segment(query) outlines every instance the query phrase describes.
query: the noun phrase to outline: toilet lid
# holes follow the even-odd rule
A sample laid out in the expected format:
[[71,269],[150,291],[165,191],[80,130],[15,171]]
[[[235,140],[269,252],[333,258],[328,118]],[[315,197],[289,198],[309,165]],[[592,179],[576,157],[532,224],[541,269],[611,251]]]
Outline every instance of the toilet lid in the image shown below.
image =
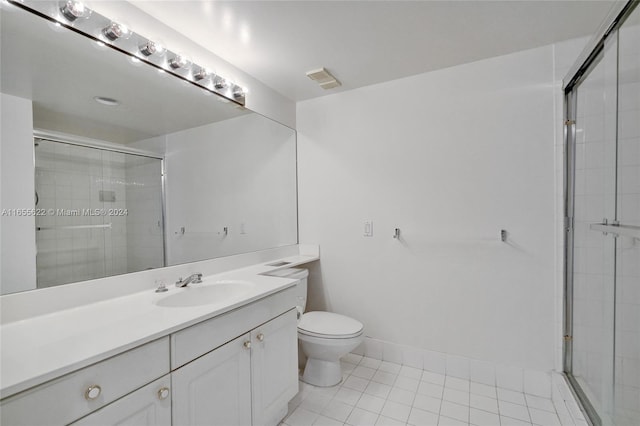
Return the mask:
[[304,334],[327,338],[347,338],[356,336],[362,333],[363,329],[363,324],[356,320],[346,316],[334,313],[317,311],[303,314],[298,326],[298,331]]

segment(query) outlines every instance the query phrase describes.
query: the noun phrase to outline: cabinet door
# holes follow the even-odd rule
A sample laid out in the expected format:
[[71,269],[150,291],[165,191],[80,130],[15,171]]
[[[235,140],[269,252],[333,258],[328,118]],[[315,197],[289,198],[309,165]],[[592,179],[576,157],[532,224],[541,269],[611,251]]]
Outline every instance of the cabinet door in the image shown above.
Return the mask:
[[176,370],[172,373],[173,425],[178,426],[194,426],[198,425],[215,426],[248,426],[251,421],[250,334],[248,333],[204,355]]
[[81,426],[98,425],[102,426],[111,425],[152,426],[171,426],[171,403],[170,376],[167,375],[116,401],[73,423],[74,426]]
[[297,319],[296,310],[292,309],[251,332],[252,349],[251,360],[252,384],[252,414],[253,426],[276,425],[286,413],[288,402],[298,393],[298,368]]

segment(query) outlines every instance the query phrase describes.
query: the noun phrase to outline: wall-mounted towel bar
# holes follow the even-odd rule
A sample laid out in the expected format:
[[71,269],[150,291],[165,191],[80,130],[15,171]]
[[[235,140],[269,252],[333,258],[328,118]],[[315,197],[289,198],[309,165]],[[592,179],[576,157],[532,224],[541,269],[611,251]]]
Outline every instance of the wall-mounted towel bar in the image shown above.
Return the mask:
[[627,225],[617,224],[619,225],[613,224],[595,223],[590,225],[590,230],[602,232],[606,234],[610,234],[614,236],[625,236],[630,237],[636,239],[640,239],[640,226]]
[[91,225],[75,225],[63,226],[41,227],[36,228],[37,231],[50,230],[62,230],[83,229],[112,228],[112,223],[107,224]]

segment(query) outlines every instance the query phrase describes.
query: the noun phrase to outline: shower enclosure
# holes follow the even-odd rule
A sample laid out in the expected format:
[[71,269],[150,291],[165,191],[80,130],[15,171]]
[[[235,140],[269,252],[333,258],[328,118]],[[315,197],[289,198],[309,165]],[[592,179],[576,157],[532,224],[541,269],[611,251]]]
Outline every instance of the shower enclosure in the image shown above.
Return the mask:
[[165,266],[163,219],[162,159],[93,146],[36,138],[35,142],[36,226],[36,245],[37,287],[41,288]]
[[602,37],[565,87],[566,103],[566,231],[565,372],[592,423],[598,425],[640,425],[640,10],[635,2],[629,2],[602,32]]

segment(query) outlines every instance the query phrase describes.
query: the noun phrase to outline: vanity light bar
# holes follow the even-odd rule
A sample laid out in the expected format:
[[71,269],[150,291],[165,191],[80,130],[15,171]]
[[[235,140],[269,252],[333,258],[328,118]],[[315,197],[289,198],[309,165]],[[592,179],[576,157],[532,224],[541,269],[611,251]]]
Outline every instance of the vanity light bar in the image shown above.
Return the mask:
[[98,42],[129,55],[157,68],[160,72],[168,72],[201,88],[242,106],[245,105],[247,91],[242,87],[217,74],[213,73],[204,67],[193,63],[183,55],[170,51],[158,42],[144,37],[132,31],[123,23],[115,21],[88,8],[82,2],[75,0],[7,0],[9,3],[48,19],[58,24],[65,26]]

